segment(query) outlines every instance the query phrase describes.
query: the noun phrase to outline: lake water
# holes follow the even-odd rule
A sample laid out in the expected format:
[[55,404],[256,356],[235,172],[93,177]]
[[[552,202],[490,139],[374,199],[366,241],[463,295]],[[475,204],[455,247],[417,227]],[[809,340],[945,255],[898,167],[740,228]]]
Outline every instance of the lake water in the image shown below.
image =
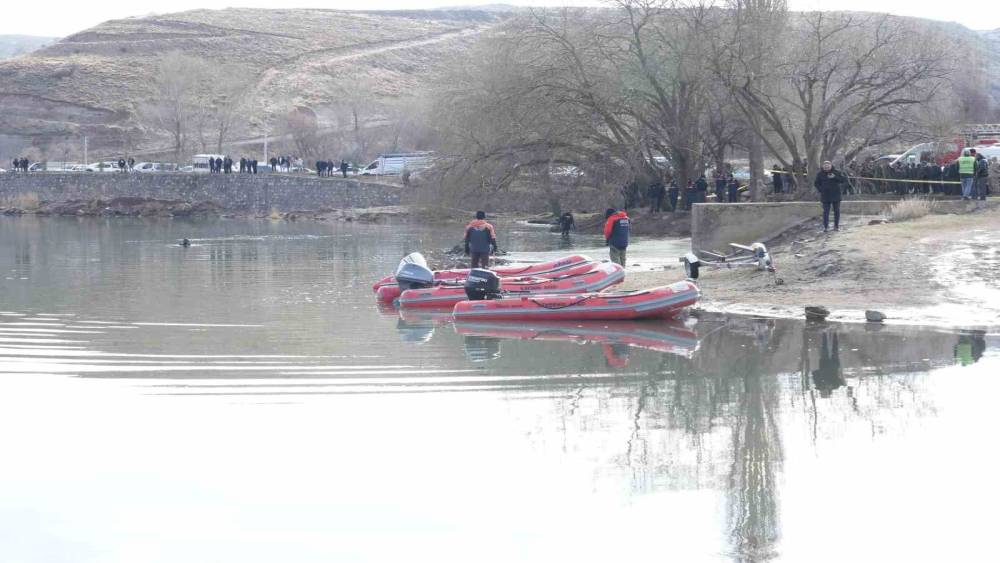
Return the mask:
[[[33,562],[619,561],[634,558],[669,561],[995,560],[992,512],[1000,500],[994,414],[1000,389],[998,336],[906,327],[807,326],[799,322],[741,318],[642,323],[451,324],[445,315],[401,315],[375,307],[370,285],[409,251],[453,246],[459,234],[397,226],[235,221],[202,222],[24,218],[0,219],[0,491],[0,561]],[[598,237],[561,238],[530,226],[503,226],[500,244],[523,260],[557,251],[601,250]],[[685,241],[641,241],[632,257],[641,267],[674,261]],[[174,243],[184,236],[195,243],[185,250]]]

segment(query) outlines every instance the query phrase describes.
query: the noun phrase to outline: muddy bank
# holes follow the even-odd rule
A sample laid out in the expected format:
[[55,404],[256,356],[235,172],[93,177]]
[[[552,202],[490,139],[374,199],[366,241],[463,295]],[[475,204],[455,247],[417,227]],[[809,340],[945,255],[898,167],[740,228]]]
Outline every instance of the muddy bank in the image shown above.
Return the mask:
[[211,201],[194,204],[186,201],[132,197],[119,197],[106,199],[71,200],[60,202],[32,202],[0,207],[0,213],[7,215],[17,215],[32,214],[42,216],[129,216],[162,217],[217,216],[225,214],[225,209]]
[[192,203],[182,200],[130,197],[103,199],[73,200],[62,202],[30,201],[17,201],[10,205],[0,207],[0,213],[7,215],[102,217],[116,216],[133,217],[199,217],[252,218],[295,221],[300,220],[333,221],[372,223],[403,222],[414,217],[415,211],[407,206],[393,206],[341,209],[325,209],[318,211],[297,211],[260,213],[236,211],[225,208],[213,202]]
[[[824,306],[832,311],[831,320],[864,321],[866,309],[884,312],[890,322],[958,327],[1000,328],[1000,210],[957,215],[935,215],[900,223],[881,223],[877,217],[846,217],[841,232],[822,233],[819,221],[810,221],[768,243],[778,271],[774,274],[753,269],[719,270],[704,268],[698,283],[703,292],[702,310],[802,318],[805,306]],[[624,288],[633,289],[672,282],[684,275],[680,263],[658,272],[630,272]]]

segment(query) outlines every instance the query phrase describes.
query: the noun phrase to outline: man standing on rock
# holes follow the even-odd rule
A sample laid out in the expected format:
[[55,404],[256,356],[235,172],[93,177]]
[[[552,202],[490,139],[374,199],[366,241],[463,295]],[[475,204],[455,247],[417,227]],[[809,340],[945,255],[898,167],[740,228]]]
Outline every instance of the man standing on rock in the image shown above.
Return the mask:
[[833,209],[834,215],[834,230],[839,232],[840,206],[842,199],[842,190],[847,181],[846,176],[841,172],[835,169],[830,161],[824,161],[820,170],[815,178],[814,185],[820,194],[822,203],[824,232],[828,232],[830,210]]
[[484,211],[477,211],[474,220],[466,226],[464,242],[465,254],[471,257],[471,268],[488,268],[490,254],[496,252],[497,244],[494,227],[486,221],[486,215]]
[[609,247],[610,257],[611,261],[620,265],[624,268],[626,261],[626,250],[629,244],[630,224],[630,219],[625,211],[617,211],[612,208],[608,208],[605,213],[606,220],[603,231],[606,243]]

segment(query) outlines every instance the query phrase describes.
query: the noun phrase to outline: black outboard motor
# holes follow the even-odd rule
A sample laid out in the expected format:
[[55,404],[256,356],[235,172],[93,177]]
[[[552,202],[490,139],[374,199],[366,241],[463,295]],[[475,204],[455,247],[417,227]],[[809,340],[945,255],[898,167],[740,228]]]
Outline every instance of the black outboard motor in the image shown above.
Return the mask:
[[500,282],[500,277],[492,271],[483,269],[472,269],[469,273],[464,285],[465,292],[469,300],[480,300],[495,299],[501,297]]
[[425,288],[430,287],[434,284],[434,274],[427,265],[425,258],[419,253],[413,253],[403,258],[396,270],[395,275],[396,280],[401,290]]

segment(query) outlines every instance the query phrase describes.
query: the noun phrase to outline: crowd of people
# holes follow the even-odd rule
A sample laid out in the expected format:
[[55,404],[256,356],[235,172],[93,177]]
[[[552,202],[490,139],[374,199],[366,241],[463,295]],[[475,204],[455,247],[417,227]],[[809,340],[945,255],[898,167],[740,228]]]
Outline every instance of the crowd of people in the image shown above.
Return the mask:
[[339,172],[346,179],[349,167],[347,160],[341,160],[339,164],[332,160],[318,160],[316,163],[316,171],[318,176],[323,177],[330,177],[335,175]]

